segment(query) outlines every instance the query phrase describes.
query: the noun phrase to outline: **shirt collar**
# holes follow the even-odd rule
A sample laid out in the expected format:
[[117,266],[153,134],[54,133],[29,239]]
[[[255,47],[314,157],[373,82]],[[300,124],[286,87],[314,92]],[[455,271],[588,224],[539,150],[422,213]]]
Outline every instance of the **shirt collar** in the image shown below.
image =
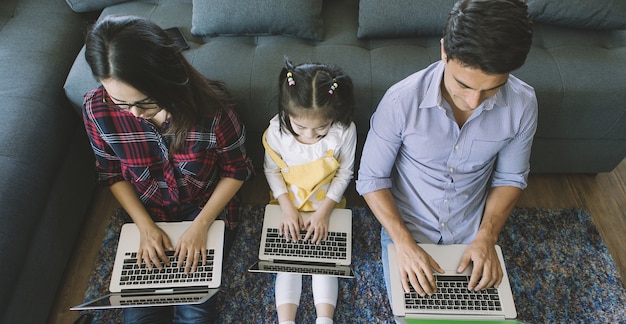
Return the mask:
[[[433,108],[437,107],[441,109],[444,109],[443,97],[441,93],[441,87],[440,87],[443,77],[443,73],[445,68],[445,64],[443,61],[439,61],[432,72],[432,81],[428,86],[424,97],[419,106],[419,108]],[[506,103],[506,90],[507,82],[495,95],[482,102],[483,110],[490,110],[494,108],[494,106],[504,106]]]
[[443,77],[443,73],[445,65],[442,61],[439,61],[432,72],[432,81],[428,86],[426,90],[425,95],[418,108],[428,108],[443,107],[442,103],[443,99],[441,92],[440,85]]

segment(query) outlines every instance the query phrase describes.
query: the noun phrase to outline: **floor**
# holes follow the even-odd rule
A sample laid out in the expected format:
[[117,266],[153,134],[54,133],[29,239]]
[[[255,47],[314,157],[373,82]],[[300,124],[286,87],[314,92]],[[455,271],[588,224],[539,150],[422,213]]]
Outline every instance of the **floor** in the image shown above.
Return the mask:
[[[518,203],[518,207],[561,208],[581,208],[589,210],[618,267],[622,278],[626,282],[626,241],[623,237],[626,226],[626,158],[611,172],[594,175],[577,174],[573,175],[531,174],[529,178],[529,184]],[[101,244],[109,217],[119,205],[107,189],[100,189],[95,197],[84,228],[69,265],[55,303],[53,314],[49,320],[50,324],[73,323],[79,313],[69,311],[69,307],[82,302],[93,264]],[[243,186],[244,203],[257,204],[267,201],[267,185],[262,174]],[[346,194],[350,205],[365,206],[363,199],[356,194],[352,184]]]

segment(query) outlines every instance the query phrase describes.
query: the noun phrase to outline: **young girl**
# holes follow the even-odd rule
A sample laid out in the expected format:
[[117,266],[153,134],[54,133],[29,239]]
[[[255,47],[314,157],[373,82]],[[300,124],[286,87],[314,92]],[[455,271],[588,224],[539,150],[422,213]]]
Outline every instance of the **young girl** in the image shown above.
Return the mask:
[[[286,58],[286,67],[280,72],[279,83],[278,114],[270,120],[270,124],[263,137],[263,141],[266,151],[264,165],[265,174],[273,196],[282,209],[282,221],[279,231],[288,240],[297,241],[300,237],[300,230],[307,230],[304,239],[317,243],[327,238],[329,219],[332,208],[345,206],[344,192],[352,178],[356,145],[356,128],[351,118],[354,108],[353,85],[351,79],[338,68],[322,64],[303,64],[295,66]],[[294,323],[302,287],[302,275],[296,274],[278,273],[276,277],[275,292],[279,323]],[[313,274],[312,281],[314,299],[317,315],[316,323],[332,323],[338,292],[338,281],[336,277]],[[306,222],[302,219],[301,211],[313,211]]]
[[[92,72],[101,85],[86,94],[83,109],[84,122],[96,159],[96,165],[100,182],[110,186],[110,190],[139,229],[141,236],[137,259],[148,267],[162,267],[169,262],[164,250],[174,250],[186,273],[195,271],[197,266],[207,260],[205,247],[208,229],[218,216],[226,221],[224,254],[232,243],[239,215],[239,202],[236,195],[243,182],[254,173],[253,166],[244,149],[245,130],[230,104],[230,96],[221,83],[206,79],[186,61],[180,50],[160,27],[142,18],[127,16],[122,17],[108,16],[97,22],[87,34],[85,55]],[[216,320],[215,301],[211,299],[203,304],[168,307],[124,308],[124,323],[212,323]],[[154,222],[179,220],[193,220],[174,247],[167,235]]]

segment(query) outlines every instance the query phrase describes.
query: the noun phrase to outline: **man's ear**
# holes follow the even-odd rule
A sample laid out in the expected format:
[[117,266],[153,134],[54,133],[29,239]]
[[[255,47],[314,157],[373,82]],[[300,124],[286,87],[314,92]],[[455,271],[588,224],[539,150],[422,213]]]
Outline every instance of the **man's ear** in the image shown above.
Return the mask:
[[447,62],[447,56],[445,52],[444,46],[444,42],[443,38],[440,39],[441,49],[441,59],[445,62]]

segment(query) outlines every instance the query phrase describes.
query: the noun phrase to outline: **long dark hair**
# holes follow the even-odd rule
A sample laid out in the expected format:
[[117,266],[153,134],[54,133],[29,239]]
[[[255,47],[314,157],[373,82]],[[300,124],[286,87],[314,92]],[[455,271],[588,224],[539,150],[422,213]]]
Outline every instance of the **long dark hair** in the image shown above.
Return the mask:
[[168,131],[174,137],[169,150],[174,153],[184,145],[188,132],[205,112],[215,112],[228,106],[231,102],[231,96],[221,82],[207,79],[187,62],[180,49],[161,27],[143,18],[132,16],[108,16],[97,22],[87,33],[85,56],[95,78],[101,80],[112,78],[127,83],[153,99],[171,114],[171,125]]
[[456,59],[462,64],[470,67],[477,68],[487,73],[494,74],[510,73],[523,65],[531,46],[533,33],[532,22],[526,3],[522,0],[460,0],[455,5],[450,14],[443,33],[443,45],[448,60]]
[[279,77],[279,86],[278,109],[280,120],[281,130],[288,130],[292,135],[297,136],[291,126],[289,116],[320,116],[349,127],[355,107],[352,79],[336,66],[318,63],[307,63],[294,66],[289,59],[285,56],[285,66],[281,71]]

